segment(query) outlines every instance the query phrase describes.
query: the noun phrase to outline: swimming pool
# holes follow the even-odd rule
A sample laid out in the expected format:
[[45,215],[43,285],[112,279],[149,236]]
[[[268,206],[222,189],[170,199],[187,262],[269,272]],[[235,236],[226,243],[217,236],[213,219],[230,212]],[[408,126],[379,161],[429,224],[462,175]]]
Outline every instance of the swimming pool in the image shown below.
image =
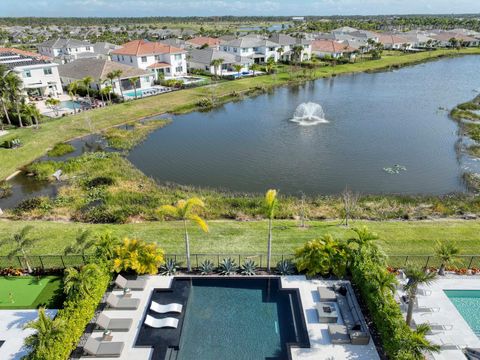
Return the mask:
[[81,109],[87,107],[89,107],[88,104],[79,102],[77,101],[67,100],[61,102],[59,107],[62,108],[71,109],[69,110],[74,110],[74,107],[76,110]]
[[480,338],[480,290],[444,290],[445,293],[450,300],[454,305],[476,335]]

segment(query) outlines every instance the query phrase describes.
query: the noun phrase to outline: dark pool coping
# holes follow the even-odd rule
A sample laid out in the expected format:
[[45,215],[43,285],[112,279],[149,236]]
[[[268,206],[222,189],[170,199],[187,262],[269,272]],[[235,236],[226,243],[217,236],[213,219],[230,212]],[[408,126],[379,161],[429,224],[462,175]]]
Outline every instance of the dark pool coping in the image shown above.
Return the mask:
[[[299,319],[294,316],[298,328],[297,333],[301,341],[285,343],[287,356],[287,360],[292,360],[291,348],[310,348],[310,340],[299,288],[284,288],[280,276],[263,275],[247,277],[243,276],[195,275],[190,276],[176,276],[173,278],[169,288],[157,288],[153,289],[142,317],[142,325],[136,335],[135,347],[149,347],[154,349],[150,360],[164,360],[167,353],[168,348],[172,348],[178,351],[183,328],[183,324],[190,291],[191,284],[186,282],[188,290],[181,293],[175,293],[175,288],[181,283],[186,281],[195,279],[230,280],[236,281],[263,280],[269,279],[277,281],[279,291],[291,294],[295,299],[298,305]],[[153,315],[158,318],[161,317],[169,317],[169,314],[155,314],[150,311],[149,307],[156,294],[162,294],[162,299],[161,303],[178,302],[184,306],[181,314],[170,315],[179,319],[179,324],[177,329],[154,329],[146,327],[143,323],[147,314]],[[164,295],[172,295],[166,297]],[[159,338],[167,340],[159,340]]]

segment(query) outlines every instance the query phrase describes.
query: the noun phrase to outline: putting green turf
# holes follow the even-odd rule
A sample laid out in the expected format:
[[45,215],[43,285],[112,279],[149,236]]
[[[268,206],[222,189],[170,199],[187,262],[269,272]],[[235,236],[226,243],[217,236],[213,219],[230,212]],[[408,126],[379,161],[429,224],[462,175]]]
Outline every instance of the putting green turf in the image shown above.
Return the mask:
[[36,308],[40,306],[44,306],[48,308],[57,308],[61,305],[63,296],[62,291],[62,282],[61,277],[55,276],[50,276],[36,277],[32,276],[10,277],[1,276],[0,279],[0,309],[29,309]]

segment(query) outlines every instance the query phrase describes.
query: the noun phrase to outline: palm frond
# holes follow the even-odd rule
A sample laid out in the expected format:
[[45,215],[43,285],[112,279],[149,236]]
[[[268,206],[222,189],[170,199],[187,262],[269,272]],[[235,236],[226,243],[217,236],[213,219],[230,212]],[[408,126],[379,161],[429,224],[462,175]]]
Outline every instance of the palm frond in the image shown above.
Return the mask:
[[170,205],[163,205],[162,207],[161,205],[157,211],[160,215],[167,215],[173,217],[178,217],[178,211],[177,207]]
[[199,216],[195,214],[191,214],[187,217],[192,221],[195,222],[204,232],[208,232],[209,230],[208,226],[205,220],[204,220]]

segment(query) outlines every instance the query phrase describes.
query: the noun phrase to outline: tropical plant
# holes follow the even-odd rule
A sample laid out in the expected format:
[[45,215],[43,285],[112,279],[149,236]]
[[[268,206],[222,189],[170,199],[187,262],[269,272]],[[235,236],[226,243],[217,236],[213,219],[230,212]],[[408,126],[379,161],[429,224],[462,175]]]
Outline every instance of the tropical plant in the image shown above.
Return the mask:
[[268,231],[267,254],[267,271],[270,272],[271,264],[271,258],[272,236],[272,224],[275,214],[278,203],[277,194],[277,190],[271,189],[266,192],[264,203],[264,213],[268,220]]
[[373,282],[380,292],[384,294],[387,293],[394,294],[396,290],[396,285],[399,283],[394,273],[389,272],[386,270],[383,271],[378,271],[372,274]]
[[235,274],[237,272],[238,268],[238,267],[235,262],[232,258],[224,258],[220,263],[218,270],[221,275],[226,275],[226,276]]
[[302,54],[304,49],[303,46],[299,45],[295,45],[292,49],[292,54],[293,60],[297,63],[302,61]]
[[[210,65],[214,67],[214,71],[215,77],[218,77],[218,71],[219,67],[221,70],[221,66],[224,62],[224,59],[220,58],[219,58],[211,61]],[[221,75],[221,71],[220,69],[220,73]]]
[[111,72],[112,73],[107,74],[107,76],[110,80],[109,74],[112,78],[112,82],[111,84],[114,89],[113,83],[113,79],[117,78],[120,91],[121,96],[123,99],[123,91],[121,81],[121,77],[123,73],[123,71],[119,69]]
[[122,245],[118,246],[115,250],[115,256],[113,265],[114,271],[118,272],[131,270],[140,275],[145,274],[156,274],[160,265],[164,262],[164,254],[163,250],[159,249],[155,243],[147,243],[141,240],[125,238]]
[[91,104],[90,90],[90,86],[93,82],[94,80],[91,76],[87,76],[81,80],[82,85],[84,86],[87,93],[87,97],[90,104]]
[[55,115],[57,115],[58,117],[59,111],[59,107],[60,103],[61,103],[59,99],[54,98],[50,98],[45,101],[45,105],[54,111]]
[[[5,118],[6,119],[8,124],[10,125],[12,124],[10,119],[8,110],[7,109],[7,105],[9,101],[9,95],[8,88],[6,80],[6,77],[10,71],[5,65],[0,64],[0,103],[1,103]],[[3,127],[3,122],[2,125]]]
[[243,65],[241,64],[234,64],[233,67],[236,72],[237,72],[238,78],[240,78],[240,73],[243,67]]
[[23,110],[26,115],[31,119],[34,121],[31,121],[35,124],[35,128],[38,129],[39,127],[39,119],[41,116],[41,115],[38,109],[35,104],[31,103],[33,104],[26,104],[23,106]]
[[371,232],[367,226],[363,226],[361,227],[356,227],[352,229],[355,232],[356,236],[348,239],[347,242],[350,245],[355,244],[354,248],[369,247],[373,247],[377,245],[373,242],[379,238],[377,234],[375,232]]
[[64,251],[64,255],[73,254],[80,254],[84,256],[86,251],[91,248],[95,245],[95,240],[90,238],[91,236],[91,231],[87,229],[88,230],[79,230],[76,236],[75,241],[73,244],[67,246]]
[[280,60],[284,52],[285,51],[283,47],[279,47],[276,51],[277,51],[279,59]]
[[[49,340],[54,339],[62,332],[65,323],[61,320],[56,322],[45,313],[45,308],[41,307],[38,310],[38,319],[30,321],[24,325],[24,329],[29,329],[35,331],[24,340],[25,347],[30,350],[35,349],[45,349]],[[28,360],[28,354],[27,357]]]
[[120,240],[112,235],[112,231],[106,231],[99,236],[95,239],[94,248],[94,253],[93,257],[95,258],[97,262],[109,263],[112,262],[115,257],[115,251],[116,247],[120,244]]
[[69,297],[80,296],[80,297],[85,295],[90,296],[92,295],[92,290],[97,279],[100,274],[100,268],[95,263],[91,263],[84,266],[79,270],[73,268],[69,268],[65,269],[64,282],[64,293]]
[[184,230],[184,238],[186,250],[187,266],[187,271],[191,272],[190,246],[189,237],[187,225],[187,221],[191,221],[198,225],[201,230],[205,232],[209,232],[207,223],[198,215],[198,211],[202,210],[206,207],[201,199],[194,197],[186,200],[179,200],[174,206],[170,205],[164,205],[159,208],[158,212],[161,216],[166,215],[180,220],[183,222]]
[[74,81],[70,83],[67,88],[68,93],[72,102],[74,113],[76,113],[76,101],[78,93],[78,87],[79,89],[78,81]]
[[345,245],[341,243],[330,234],[325,234],[319,239],[309,241],[302,247],[295,250],[296,266],[299,271],[306,271],[307,275],[312,276],[320,274],[321,275],[328,275],[332,274],[339,277],[345,274],[347,263],[347,254]]
[[246,259],[241,267],[241,274],[251,276],[256,274],[257,268],[256,264],[255,263],[252,259]]
[[438,275],[445,276],[445,270],[446,266],[454,264],[456,260],[454,257],[460,253],[460,249],[454,241],[437,241],[435,249],[436,254],[441,260],[441,265],[438,271]]
[[213,262],[208,259],[200,263],[199,270],[202,275],[206,275],[211,274],[214,270],[214,266]]
[[32,273],[32,270],[27,253],[30,247],[38,240],[30,237],[29,234],[33,229],[33,226],[27,225],[22,228],[19,232],[15,233],[10,237],[3,239],[0,243],[0,247],[7,244],[11,249],[7,256],[11,258],[17,254],[20,253],[27,268],[29,273]]
[[22,87],[22,82],[16,73],[12,72],[8,72],[4,79],[4,80],[6,86],[6,90],[9,95],[11,103],[15,104],[16,110],[17,115],[20,127],[24,127],[23,126],[22,118],[20,108],[24,101],[24,97]]
[[259,64],[255,63],[254,63],[250,65],[249,68],[253,73],[253,76],[255,76],[257,70],[258,72],[260,68]]
[[404,289],[407,294],[408,298],[408,304],[406,322],[410,327],[412,319],[414,307],[415,306],[418,287],[421,285],[428,285],[435,281],[437,274],[434,272],[427,272],[423,269],[419,267],[415,266],[410,266],[405,269],[405,274],[408,279]]
[[100,90],[100,93],[103,97],[104,95],[107,100],[108,98],[108,103],[111,104],[112,100],[111,101],[112,86],[108,85],[106,86]]
[[[418,324],[411,334],[410,341],[408,344],[408,348],[404,349],[405,358],[410,359],[425,359],[425,352],[440,352],[440,346],[436,344],[433,344],[428,341],[425,336],[431,331],[431,327],[427,324]],[[402,358],[402,352],[399,358]]]
[[274,56],[272,56],[267,59],[267,61],[265,67],[267,73],[272,73],[274,71],[276,64]]
[[174,259],[170,258],[168,260],[167,258],[165,262],[160,268],[160,273],[161,275],[170,276],[175,275],[175,274],[177,271],[177,267],[178,267],[177,263]]
[[278,274],[284,276],[293,274],[294,270],[294,266],[290,260],[282,260],[277,263],[276,270]]

